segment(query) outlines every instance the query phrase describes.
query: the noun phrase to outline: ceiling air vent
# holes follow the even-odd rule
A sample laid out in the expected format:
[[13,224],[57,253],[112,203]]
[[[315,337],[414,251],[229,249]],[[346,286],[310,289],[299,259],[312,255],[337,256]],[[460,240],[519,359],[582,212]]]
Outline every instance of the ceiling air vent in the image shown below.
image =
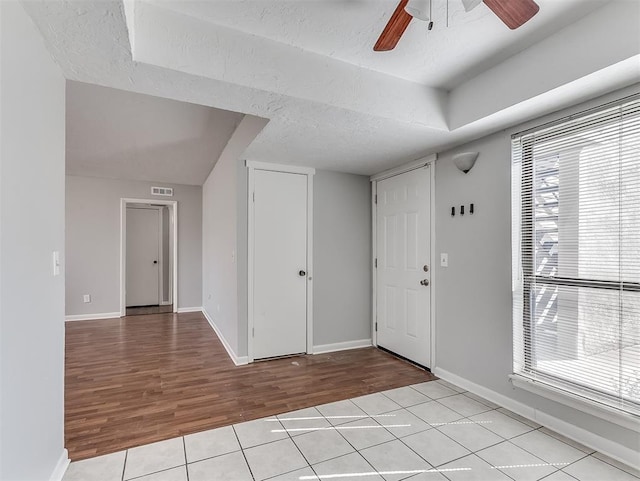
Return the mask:
[[165,196],[173,196],[173,188],[163,187],[151,187],[151,193],[152,195]]

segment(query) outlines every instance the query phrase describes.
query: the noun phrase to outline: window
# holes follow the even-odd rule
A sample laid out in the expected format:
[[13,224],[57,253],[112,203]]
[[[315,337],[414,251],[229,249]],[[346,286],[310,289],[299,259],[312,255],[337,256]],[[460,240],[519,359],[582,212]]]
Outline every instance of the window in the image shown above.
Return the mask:
[[538,382],[557,390],[631,414],[640,415],[640,94],[615,103],[514,135],[512,141],[512,168],[514,343],[513,367],[516,377]]

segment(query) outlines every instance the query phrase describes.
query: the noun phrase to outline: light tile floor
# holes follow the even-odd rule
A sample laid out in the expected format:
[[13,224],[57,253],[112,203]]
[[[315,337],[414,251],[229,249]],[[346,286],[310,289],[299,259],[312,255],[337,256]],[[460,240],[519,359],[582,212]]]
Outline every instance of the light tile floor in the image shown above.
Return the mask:
[[538,481],[639,481],[640,472],[581,445],[446,382],[438,380],[374,394],[168,440],[107,455],[71,463],[63,481],[244,481],[379,480],[394,481],[408,479],[412,481]]

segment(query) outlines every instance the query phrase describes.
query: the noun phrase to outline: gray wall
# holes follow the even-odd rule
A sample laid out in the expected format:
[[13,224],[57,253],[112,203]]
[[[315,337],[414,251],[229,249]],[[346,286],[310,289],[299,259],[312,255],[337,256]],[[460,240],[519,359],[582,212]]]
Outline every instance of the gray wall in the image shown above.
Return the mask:
[[[314,177],[314,302],[314,346],[371,339],[371,210],[370,183],[368,177],[324,171],[317,171]],[[247,116],[238,127],[203,187],[203,306],[237,357],[247,356],[247,169],[241,157],[242,152],[264,126],[264,120]]]
[[[67,273],[66,286],[66,315],[84,315],[119,312],[120,308],[120,198],[152,199],[150,189],[154,182],[129,181],[72,176],[66,176],[66,249],[67,253],[66,266]],[[178,308],[201,307],[202,277],[202,187],[160,183],[174,188],[174,196],[161,199],[178,201]],[[92,303],[83,303],[83,294],[91,294]]]
[[[442,268],[436,263],[436,367],[442,369],[529,406],[583,428],[635,450],[640,449],[640,434],[522,390],[513,388],[508,379],[512,369],[511,260],[511,224],[510,137],[512,133],[639,91],[640,86],[629,89],[557,113],[472,142],[440,155],[436,165],[436,251],[449,253],[449,268]],[[451,160],[452,154],[463,151],[478,151],[480,155],[474,168],[466,175],[457,170]],[[450,217],[450,207],[474,202],[476,214]]]
[[56,278],[52,271],[52,252],[57,250],[64,262],[64,174],[65,152],[65,81],[46,49],[41,36],[19,3],[4,1],[0,3],[1,80],[0,86],[0,337],[0,479],[15,481],[49,480],[58,464],[65,461],[63,388],[64,384],[64,267]]
[[314,346],[371,338],[371,255],[371,185],[369,177],[318,170],[314,176],[313,281]]
[[247,351],[247,171],[242,154],[267,123],[266,119],[246,115],[237,127],[203,186],[203,259],[202,268],[203,290],[202,294],[203,306],[207,316],[213,321],[227,344],[236,356],[246,356]]

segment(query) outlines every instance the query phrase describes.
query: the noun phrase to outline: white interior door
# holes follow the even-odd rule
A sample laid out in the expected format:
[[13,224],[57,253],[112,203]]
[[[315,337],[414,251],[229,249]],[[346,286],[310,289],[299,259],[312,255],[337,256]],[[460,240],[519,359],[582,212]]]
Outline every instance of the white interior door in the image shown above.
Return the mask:
[[425,167],[391,177],[377,182],[376,230],[377,266],[377,291],[376,295],[377,313],[377,344],[425,367],[430,367],[430,277],[431,270],[430,255],[430,180],[429,165]]
[[260,170],[254,170],[254,204],[253,337],[253,358],[257,359],[306,352],[307,302],[307,175]]
[[159,295],[160,213],[159,209],[127,208],[126,215],[126,307],[158,305],[160,300]]

